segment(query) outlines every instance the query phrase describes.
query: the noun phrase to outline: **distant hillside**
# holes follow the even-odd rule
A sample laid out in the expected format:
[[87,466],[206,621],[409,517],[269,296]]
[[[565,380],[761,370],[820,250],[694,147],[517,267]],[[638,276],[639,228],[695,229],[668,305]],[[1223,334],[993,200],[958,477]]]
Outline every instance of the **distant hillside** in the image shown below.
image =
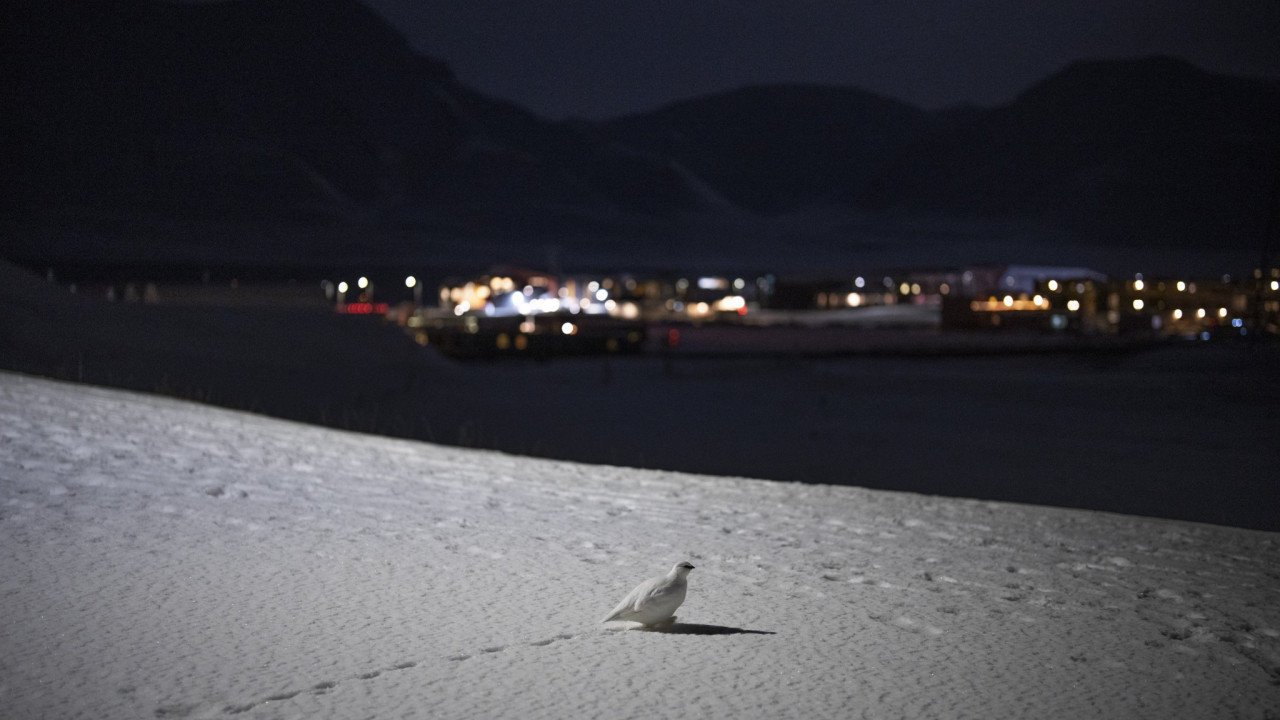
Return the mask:
[[[664,159],[589,142],[567,126],[549,123],[511,104],[481,96],[456,82],[444,62],[412,54],[403,38],[356,0],[251,0],[206,4],[177,4],[134,0],[7,3],[0,20],[6,118],[1,131],[5,160],[0,189],[8,221],[38,226],[54,223],[56,236],[83,230],[116,245],[102,254],[147,254],[155,243],[137,235],[182,236],[161,252],[230,251],[240,253],[342,252],[372,236],[411,245],[405,238],[432,234],[452,238],[509,233],[527,220],[567,226],[602,215],[698,208],[704,196]],[[8,239],[4,250],[20,255],[29,250]],[[236,233],[251,237],[234,249]],[[328,247],[317,238],[338,238]]]
[[1030,88],[1009,105],[988,111],[920,139],[865,188],[851,188],[847,196],[864,209],[910,215],[924,213],[970,218],[1032,218],[1066,228],[1078,237],[1130,246],[1238,247],[1260,245],[1280,179],[1280,83],[1212,75],[1177,59],[1151,58],[1078,63]]
[[[1018,260],[1075,262],[1078,246],[1258,254],[1280,171],[1280,91],[1276,82],[1210,75],[1180,61],[1158,58],[1078,63],[1034,86],[1005,107],[931,112],[854,88],[780,85],[744,88],[605,122],[554,123],[461,85],[442,60],[417,55],[381,18],[355,0],[236,0],[213,3],[175,3],[152,0],[18,0],[0,6],[0,104],[0,255],[29,264],[81,261],[271,264],[308,262],[545,263],[750,265]],[[971,243],[992,242],[980,255]]]
[[693,170],[724,195],[749,210],[767,212],[789,210],[823,199],[837,186],[861,187],[921,136],[935,129],[939,119],[913,106],[853,88],[785,85],[742,88],[736,91],[679,102],[650,112],[621,118],[598,126],[598,132],[618,142],[672,158]]

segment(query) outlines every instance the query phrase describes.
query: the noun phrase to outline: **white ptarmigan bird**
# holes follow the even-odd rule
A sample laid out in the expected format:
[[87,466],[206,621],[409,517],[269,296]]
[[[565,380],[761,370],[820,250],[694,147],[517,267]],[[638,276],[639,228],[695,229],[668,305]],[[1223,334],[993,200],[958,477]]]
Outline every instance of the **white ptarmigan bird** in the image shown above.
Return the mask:
[[685,601],[687,587],[687,574],[695,568],[685,560],[675,564],[667,575],[654,577],[644,581],[629,593],[602,622],[621,621],[636,622],[648,627],[675,621],[674,611]]

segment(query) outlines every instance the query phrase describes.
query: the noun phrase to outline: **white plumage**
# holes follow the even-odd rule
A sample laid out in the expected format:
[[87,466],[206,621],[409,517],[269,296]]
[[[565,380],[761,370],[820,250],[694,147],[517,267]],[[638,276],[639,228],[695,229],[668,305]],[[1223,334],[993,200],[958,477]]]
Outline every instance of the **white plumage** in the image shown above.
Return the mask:
[[690,563],[683,561],[674,565],[669,573],[645,580],[627,595],[602,622],[619,621],[637,622],[644,626],[650,626],[675,621],[674,612],[684,601],[687,589],[687,575],[694,567]]

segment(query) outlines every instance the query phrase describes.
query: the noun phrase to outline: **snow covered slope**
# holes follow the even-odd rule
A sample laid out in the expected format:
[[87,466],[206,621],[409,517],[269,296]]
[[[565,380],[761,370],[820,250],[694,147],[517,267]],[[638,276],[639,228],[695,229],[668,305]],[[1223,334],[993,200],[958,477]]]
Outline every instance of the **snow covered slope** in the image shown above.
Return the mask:
[[[838,487],[717,478],[539,460],[340,432],[159,398],[0,373],[0,714],[12,718],[699,717],[954,717],[1268,718],[1280,707],[1280,535],[1162,520]],[[634,584],[684,558],[697,565],[678,624],[667,632],[613,631],[597,621]]]

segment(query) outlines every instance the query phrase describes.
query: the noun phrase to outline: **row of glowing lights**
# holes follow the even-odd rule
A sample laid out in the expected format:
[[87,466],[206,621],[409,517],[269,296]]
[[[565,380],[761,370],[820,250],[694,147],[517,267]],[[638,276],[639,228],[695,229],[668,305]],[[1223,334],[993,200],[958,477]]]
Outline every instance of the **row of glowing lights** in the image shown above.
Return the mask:
[[[1196,293],[1196,287],[1194,283],[1189,284],[1184,281],[1177,281],[1175,286],[1178,292],[1185,292]],[[1133,281],[1133,287],[1135,291],[1143,291],[1147,288],[1144,280],[1140,277]],[[1145,309],[1145,301],[1139,297],[1131,301],[1133,309],[1139,311]],[[1208,317],[1209,311],[1202,307],[1197,309],[1195,315],[1197,319],[1204,319]],[[1181,320],[1186,315],[1182,309],[1174,309],[1171,314],[1174,320]],[[1217,311],[1217,317],[1225,319],[1229,313],[1227,308],[1221,306]],[[1269,287],[1273,291],[1280,290],[1280,281],[1272,280]]]
[[[713,303],[699,302],[688,305],[675,301],[668,302],[668,309],[677,312],[687,312],[690,316],[697,317],[710,315],[713,311],[746,314],[747,306],[745,298],[738,296],[727,296]],[[553,298],[538,298],[519,304],[518,313],[524,315],[531,315],[543,313],[552,313],[566,308],[576,314],[585,306],[590,306],[589,300],[580,305],[572,302]],[[603,299],[602,306],[607,313],[633,319],[639,316],[639,309],[635,303],[626,302],[622,303],[597,295],[597,300]],[[471,310],[471,305],[464,300],[454,308],[454,315],[462,316]]]
[[[1019,299],[1015,300],[1011,295],[1005,295],[1002,301],[997,301],[994,297],[987,299],[984,309],[979,303],[974,302],[974,310],[983,309],[993,310],[997,309],[1026,310],[1047,309],[1049,305],[1048,301],[1040,295],[1035,295],[1033,299],[1029,301]],[[1072,299],[1067,302],[1067,309],[1072,312],[1077,312],[1081,308],[1078,300]],[[1139,298],[1132,301],[1132,305],[1135,310],[1142,310],[1145,306],[1144,300]],[[1208,316],[1208,310],[1200,307],[1196,312],[1196,318],[1203,319]],[[1171,312],[1174,319],[1181,319],[1185,316],[1183,310],[1176,309]],[[1218,318],[1225,318],[1229,315],[1227,308],[1222,307],[1217,310]]]
[[[639,309],[634,303],[628,302],[619,303],[609,297],[609,291],[596,281],[590,281],[586,287],[588,295],[580,300],[570,297],[567,288],[559,288],[559,297],[524,298],[532,293],[533,287],[525,287],[523,293],[511,292],[511,303],[519,314],[526,315],[555,312],[566,309],[575,314],[584,310],[589,312],[594,304],[602,307],[607,313],[628,318],[638,317]],[[493,293],[491,287],[496,291],[512,291],[514,287],[496,278],[487,285],[474,285],[470,283],[463,287],[441,292],[456,304],[452,311],[459,317],[473,310],[473,303],[465,297],[472,296],[479,305],[490,303]],[[728,295],[712,303],[700,302],[687,305],[678,301],[668,301],[668,310],[683,311],[694,317],[710,315],[713,311],[745,314],[747,307],[746,299],[739,295]],[[741,289],[745,282],[739,279],[733,282],[733,287]],[[699,281],[700,287],[707,288],[709,283]]]
[[[1208,315],[1208,311],[1204,308],[1198,308],[1195,316],[1199,319],[1205,319]],[[1184,316],[1184,312],[1180,309],[1175,309],[1172,313],[1172,317],[1176,320],[1181,320]],[[1225,318],[1229,315],[1227,308],[1223,307],[1218,309],[1217,314],[1218,318]],[[1134,300],[1134,308],[1139,311],[1144,307],[1141,300]]]
[[[881,296],[881,293],[861,292],[850,292],[845,296],[844,301],[847,306],[855,308],[860,307],[865,304],[872,304],[869,300]],[[919,283],[912,283],[902,282],[897,288],[899,294],[905,296],[910,295],[917,296],[923,294],[924,290]],[[866,279],[858,276],[854,281],[855,288],[866,288]],[[939,287],[939,294],[948,295],[950,291],[950,286],[943,282]],[[883,297],[884,304],[892,304],[896,300],[891,294],[885,293]],[[892,288],[893,282],[891,278],[885,277],[885,288]],[[833,294],[830,301],[833,306],[838,302],[838,295]]]
[[[971,304],[971,308],[975,310],[1041,310],[1050,308],[1049,301],[1037,293],[1031,300],[1021,299],[1015,299],[1010,295],[1006,295],[1001,301],[992,296],[984,303],[976,301]],[[1080,304],[1078,300],[1072,299],[1067,302],[1068,310],[1074,312],[1080,310]]]
[[[367,277],[362,276],[357,281],[357,287],[362,290],[368,288],[370,283]],[[337,284],[337,291],[342,294],[344,294],[348,292],[350,288],[349,284],[345,281],[342,281]],[[408,285],[409,287],[413,287],[413,285]]]
[[[454,302],[454,315],[461,316],[478,307],[490,308],[496,295],[505,295],[516,312],[522,315],[555,312],[565,308],[577,314],[584,306],[590,306],[592,298],[585,298],[581,304],[568,297],[568,289],[561,287],[558,292],[559,297],[534,297],[535,287],[548,288],[547,280],[537,278],[517,293],[514,279],[507,277],[493,277],[486,284],[469,282],[460,287],[441,288],[441,300]],[[593,282],[592,295],[601,302],[612,304],[607,292]]]
[[[370,282],[366,276],[361,276],[356,282],[358,288],[362,290],[366,289],[370,286]],[[418,282],[415,276],[410,275],[404,280],[405,287],[412,289],[416,287]],[[350,290],[350,285],[345,281],[340,281],[336,287],[338,292],[344,294]]]
[[[699,302],[687,308],[691,315],[708,315],[713,308],[718,311],[743,313],[746,308],[745,300],[737,295],[725,297],[713,304]],[[554,298],[538,298],[528,301],[521,310],[521,314],[533,314],[541,312],[554,312],[566,307],[566,303]],[[588,286],[589,296],[585,303],[589,305],[592,297],[604,304],[607,312],[614,313],[618,305],[608,297],[608,292],[593,280]],[[1035,295],[1028,309],[1025,302],[1006,295],[1003,299],[1004,308],[1019,310],[1048,308],[1048,304],[1041,295]],[[511,278],[493,278],[490,285],[495,291],[512,291],[513,285]],[[898,287],[902,295],[918,295],[923,291],[918,283],[909,284],[904,282]],[[1178,280],[1175,286],[1178,292],[1196,292],[1195,284]],[[849,292],[846,303],[855,308],[862,303],[861,294]],[[470,303],[463,301],[454,309],[458,316],[470,310]],[[1144,291],[1147,287],[1143,278],[1133,280],[1133,290]],[[1047,281],[1047,288],[1054,293],[1062,288],[1056,279]],[[405,278],[405,287],[413,289],[419,281],[412,275]],[[1068,311],[1077,312],[1080,306],[1078,300],[1072,299],[1067,302]],[[356,285],[363,290],[370,286],[367,277],[361,276]],[[1145,306],[1143,299],[1133,299],[1132,303],[1134,310],[1142,310]],[[342,280],[337,286],[338,292],[345,294],[349,289],[349,284]],[[1272,280],[1269,285],[1272,291],[1280,291],[1280,280]],[[634,314],[635,307],[628,303],[622,312],[627,315]],[[699,280],[699,287],[709,288],[711,279],[705,278]],[[865,287],[865,278],[859,277],[854,281],[857,287]],[[1197,310],[1197,318],[1206,318],[1207,310],[1201,308]],[[1172,312],[1175,319],[1183,318],[1183,310],[1177,309]],[[733,282],[734,289],[741,289],[745,283],[740,279]],[[1218,317],[1227,317],[1227,308],[1219,308]],[[945,284],[939,289],[945,295],[949,289]],[[996,301],[992,297],[987,304],[991,309]],[[576,312],[579,308],[575,305],[568,305],[569,309]],[[565,291],[562,287],[562,298]]]
[[[494,278],[491,283],[495,290],[511,290],[512,281],[508,278]],[[922,292],[919,284],[909,284],[904,282],[899,287],[900,293],[917,295]],[[1180,292],[1196,292],[1195,284],[1177,280],[1176,289]],[[717,287],[719,283],[711,284],[719,279],[701,278],[698,286],[706,288]],[[1133,280],[1133,288],[1138,291],[1142,291],[1147,287],[1143,278]],[[1059,281],[1050,279],[1047,283],[1048,290],[1055,292],[1060,289]],[[405,278],[406,288],[415,288],[418,280],[412,275]],[[361,276],[356,285],[361,289],[366,289],[369,284],[367,277]],[[1271,291],[1280,291],[1280,280],[1272,280],[1269,285]],[[346,293],[350,286],[343,280],[337,287],[339,292]],[[745,284],[742,279],[734,279],[733,288],[741,290]],[[855,279],[855,286],[861,288],[865,286],[865,278],[859,277]],[[599,283],[592,281],[588,290],[599,292]],[[949,287],[944,284],[941,289],[943,294],[947,294]],[[681,284],[687,287],[687,281],[681,279]],[[856,293],[850,293],[851,299]]]
[[[600,289],[594,292],[592,296],[579,300],[568,297],[531,297],[523,293],[513,292],[508,295],[512,308],[519,315],[531,315],[557,312],[565,309],[575,314],[584,311],[590,313],[597,305],[608,313],[618,312],[626,316],[638,315],[638,311],[633,303],[624,303],[620,305],[614,300],[608,297],[607,291]],[[453,309],[455,315],[462,316],[471,311],[473,306],[470,300],[454,298],[456,304]],[[485,293],[475,301],[482,308],[486,308],[486,315],[493,306],[491,295]]]
[[[1188,283],[1184,281],[1177,281],[1175,285],[1178,292],[1186,292],[1195,293],[1197,289],[1195,283]],[[1147,288],[1144,280],[1140,278],[1133,281],[1133,289],[1136,291],[1143,291]],[[1270,280],[1269,287],[1271,291],[1280,291],[1280,280]]]

